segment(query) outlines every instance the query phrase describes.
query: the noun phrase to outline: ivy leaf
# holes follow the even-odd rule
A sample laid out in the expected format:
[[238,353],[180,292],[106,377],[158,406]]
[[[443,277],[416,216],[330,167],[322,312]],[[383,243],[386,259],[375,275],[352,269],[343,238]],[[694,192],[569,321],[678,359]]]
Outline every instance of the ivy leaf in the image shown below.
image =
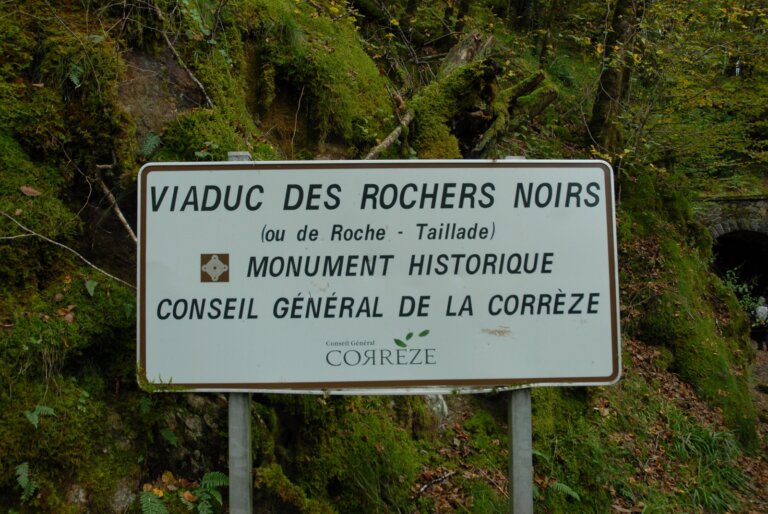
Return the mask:
[[425,337],[431,332],[428,330],[424,330],[417,335],[420,337]]
[[394,339],[395,344],[400,347],[403,348],[407,347],[407,344],[401,340],[399,339]]
[[98,284],[98,282],[94,280],[86,280],[85,285],[86,289],[90,296],[93,297],[95,292],[95,289]]

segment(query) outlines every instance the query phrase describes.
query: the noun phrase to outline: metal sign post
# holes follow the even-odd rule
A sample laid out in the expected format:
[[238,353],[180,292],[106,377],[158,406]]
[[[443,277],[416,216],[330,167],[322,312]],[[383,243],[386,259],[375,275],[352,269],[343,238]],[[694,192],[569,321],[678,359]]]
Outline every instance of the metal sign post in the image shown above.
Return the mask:
[[250,393],[229,393],[228,399],[229,471],[229,496],[230,514],[252,514],[252,460],[251,437],[251,416]]
[[509,459],[508,466],[510,506],[512,514],[533,514],[533,479],[532,446],[531,395],[530,387],[514,390],[509,393],[508,418],[508,435]]
[[[252,458],[251,429],[251,395],[247,393],[229,393],[228,398],[228,433],[229,445],[228,452],[229,474],[229,512],[233,514],[251,514],[253,509]],[[248,152],[228,152],[228,161],[250,161],[251,157]]]

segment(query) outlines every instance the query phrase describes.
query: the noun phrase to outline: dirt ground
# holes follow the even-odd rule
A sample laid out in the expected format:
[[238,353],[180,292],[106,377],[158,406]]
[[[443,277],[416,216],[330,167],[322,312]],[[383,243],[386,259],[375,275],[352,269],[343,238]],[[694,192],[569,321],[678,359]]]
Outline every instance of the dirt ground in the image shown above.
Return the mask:
[[[750,513],[768,513],[768,488],[762,485],[768,483],[768,351],[757,351],[756,358],[753,368],[753,385],[752,389],[755,405],[758,412],[758,436],[761,443],[760,451],[753,458],[744,458],[744,466],[747,473],[753,476],[753,482],[756,486],[753,497],[749,499],[751,508]],[[756,349],[758,344],[753,341]]]
[[[752,391],[758,415],[758,435],[761,447],[755,454],[741,457],[739,462],[746,474],[752,478],[753,487],[748,491],[741,493],[745,514],[768,514],[768,488],[761,485],[768,483],[768,351],[757,351],[754,365]],[[470,507],[472,498],[454,482],[459,476],[480,478],[497,490],[502,496],[507,497],[507,476],[499,470],[491,471],[464,464],[461,468],[452,470],[442,467],[424,469],[418,485],[414,490],[414,496],[424,496],[434,501],[436,512],[448,512],[461,511]],[[687,413],[707,425],[725,430],[725,426],[720,412],[713,409],[694,392],[694,388],[669,372],[656,370],[651,363],[655,348],[630,340],[625,342],[625,350],[631,355],[635,371],[650,381],[664,384],[661,392],[671,400],[687,406]],[[462,427],[462,422],[471,415],[472,403],[465,395],[448,396],[448,416],[443,422],[443,426],[454,434],[453,444],[443,450],[447,454],[456,454],[458,459],[466,452],[471,452],[471,446],[464,443],[470,439]],[[614,507],[614,512],[636,512],[630,509],[623,509],[617,503]],[[654,460],[662,461],[665,455],[659,454]],[[498,451],[505,453],[506,449],[501,443]]]
[[[762,435],[768,436],[768,351],[757,351],[756,361],[753,369],[754,383],[754,398],[760,419],[762,431]],[[754,347],[757,348],[756,342]]]

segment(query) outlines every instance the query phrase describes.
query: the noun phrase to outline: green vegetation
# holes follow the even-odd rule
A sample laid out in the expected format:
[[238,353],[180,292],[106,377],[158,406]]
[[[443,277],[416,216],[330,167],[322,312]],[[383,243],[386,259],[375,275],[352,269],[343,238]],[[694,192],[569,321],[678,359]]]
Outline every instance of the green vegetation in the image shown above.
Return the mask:
[[[380,155],[405,158],[501,157],[607,159],[616,171],[624,378],[613,387],[540,389],[533,392],[537,512],[607,512],[614,508],[652,512],[739,512],[766,506],[748,503],[750,495],[767,502],[742,462],[766,448],[756,429],[759,417],[750,395],[753,359],[746,311],[755,295],[732,277],[711,274],[713,240],[693,215],[696,198],[712,194],[768,194],[768,81],[765,9],[753,3],[707,0],[691,4],[661,0],[634,11],[628,1],[434,2],[391,1],[184,0],[57,2],[0,2],[0,403],[0,510],[12,512],[226,512],[226,400],[218,395],[142,391],[135,379],[135,249],[99,186],[110,188],[129,223],[135,226],[135,180],[139,166],[148,161],[225,160],[229,150],[249,150],[254,159],[360,158],[403,122],[403,131]],[[439,419],[422,397],[342,397],[256,395],[253,400],[255,496],[264,512],[503,512],[506,505],[506,436],[503,395],[449,398],[450,418]],[[428,333],[394,334],[400,348]]]

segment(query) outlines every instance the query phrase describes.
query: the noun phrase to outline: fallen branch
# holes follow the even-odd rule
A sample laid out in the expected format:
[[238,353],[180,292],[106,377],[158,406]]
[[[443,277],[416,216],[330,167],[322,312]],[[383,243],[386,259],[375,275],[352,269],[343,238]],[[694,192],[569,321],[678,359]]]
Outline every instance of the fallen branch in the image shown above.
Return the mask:
[[[473,33],[450,51],[441,68],[439,74],[443,79],[458,68],[485,56],[495,42],[493,37],[482,38],[478,33]],[[380,143],[372,149],[363,159],[368,160],[374,159],[398,140],[404,131],[414,119],[415,115],[414,110],[407,110],[400,120],[400,124]],[[405,103],[398,93],[394,91],[391,95],[396,105],[396,110],[401,113],[404,109]],[[380,4],[383,9],[384,5]]]
[[134,243],[138,244],[137,236],[124,216],[114,196],[108,188],[102,178],[97,175],[96,180],[105,195],[110,202],[112,207],[121,223],[124,227]]
[[205,98],[209,108],[213,108],[214,104],[208,95],[206,90],[202,83],[197,78],[191,70],[185,63],[181,56],[176,49],[165,31],[165,18],[160,8],[155,4],[155,10],[163,26],[160,32],[161,32],[168,47],[170,49],[179,65],[185,70],[190,78],[198,87]]
[[527,95],[531,93],[544,81],[545,77],[543,72],[539,71],[501,94],[508,97],[508,107],[512,107],[519,97]]
[[374,159],[393,144],[394,142],[398,140],[404,129],[408,127],[413,120],[415,114],[411,111],[407,111],[401,120],[399,125],[380,143],[372,149],[369,152],[363,159],[366,160],[370,160]]
[[443,482],[457,473],[457,471],[452,471],[443,475],[432,480],[420,487],[418,493],[421,494],[427,489],[432,486],[439,483]]
[[10,220],[24,231],[28,235],[37,237],[47,242],[63,249],[73,254],[84,262],[89,266],[104,275],[133,289],[137,289],[135,286],[109,273],[92,263],[75,250],[68,246],[49,238],[30,229],[21,223],[14,217],[4,212],[0,211],[0,215],[4,216]]

